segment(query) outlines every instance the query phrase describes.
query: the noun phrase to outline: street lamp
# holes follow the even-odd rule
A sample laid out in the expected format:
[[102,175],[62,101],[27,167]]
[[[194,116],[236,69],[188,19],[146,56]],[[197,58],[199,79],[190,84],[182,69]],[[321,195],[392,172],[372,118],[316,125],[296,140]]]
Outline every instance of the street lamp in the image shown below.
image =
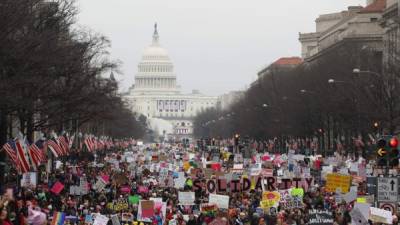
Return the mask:
[[318,94],[316,92],[303,89],[299,91],[303,94],[307,93],[314,94]]
[[338,81],[333,79],[329,79],[328,82],[329,84],[340,83],[347,83],[349,82],[343,81]]
[[264,108],[270,107],[269,106],[269,105],[265,103],[261,106]]
[[354,68],[353,71],[354,74],[369,74],[379,77],[382,75],[378,73],[373,71],[368,71],[370,70],[363,71],[358,68]]

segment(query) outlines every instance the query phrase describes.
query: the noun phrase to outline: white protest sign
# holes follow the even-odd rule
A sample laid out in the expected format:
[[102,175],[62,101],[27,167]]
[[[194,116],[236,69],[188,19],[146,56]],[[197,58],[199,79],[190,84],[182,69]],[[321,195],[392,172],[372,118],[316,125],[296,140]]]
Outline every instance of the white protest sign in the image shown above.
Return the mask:
[[119,220],[118,215],[114,214],[116,215],[112,215],[111,217],[112,223],[114,225],[120,225],[120,221]]
[[378,177],[377,180],[377,192],[378,190],[377,197],[377,201],[388,202],[397,202],[398,200],[398,178],[396,177],[390,178]]
[[195,193],[193,192],[180,192],[178,193],[179,203],[182,205],[194,205],[195,197]]
[[93,225],[107,225],[109,218],[106,216],[99,214],[97,215],[96,215]]
[[357,199],[357,191],[351,190],[349,190],[351,191],[347,193],[342,196],[344,200],[348,203],[349,203]]
[[223,195],[213,194],[209,194],[209,203],[213,203],[217,205],[219,208],[224,209],[228,209],[229,207],[229,196]]
[[368,221],[362,214],[358,208],[354,208],[350,213],[350,215],[352,220],[352,224],[357,225],[368,225]]
[[24,173],[21,180],[21,186],[24,187],[36,187],[37,183],[37,173],[35,172],[27,172],[29,173]]
[[370,207],[370,215],[369,219],[374,222],[379,223],[392,224],[393,220],[392,214],[391,212],[386,210],[373,207]]

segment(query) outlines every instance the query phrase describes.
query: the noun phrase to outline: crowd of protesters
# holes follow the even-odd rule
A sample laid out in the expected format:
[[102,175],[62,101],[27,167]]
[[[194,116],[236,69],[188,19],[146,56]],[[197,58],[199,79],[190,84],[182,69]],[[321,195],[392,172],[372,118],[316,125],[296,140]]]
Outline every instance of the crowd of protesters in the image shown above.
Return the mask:
[[[238,225],[263,225],[336,224],[340,225],[355,224],[381,224],[368,218],[364,221],[354,221],[350,214],[355,204],[369,203],[373,207],[374,201],[367,189],[367,180],[363,177],[358,182],[350,181],[355,188],[359,198],[348,201],[343,199],[343,195],[326,189],[323,171],[323,167],[331,166],[330,161],[318,156],[304,157],[296,160],[294,168],[285,155],[252,152],[252,157],[248,159],[236,156],[223,147],[213,151],[184,148],[177,145],[148,145],[146,146],[130,146],[126,149],[116,148],[94,152],[76,152],[72,150],[69,156],[49,159],[49,163],[41,166],[27,177],[20,175],[11,166],[6,175],[6,183],[1,185],[3,194],[0,200],[0,225],[85,224],[107,225],[132,224],[139,225],[143,224],[200,225],[206,224],[219,225],[227,224]],[[293,171],[298,168],[301,177],[310,176],[314,178],[313,183],[304,192],[296,206],[287,207],[279,200],[273,205],[263,206],[263,195],[267,190],[253,187],[244,192],[219,191],[215,194],[229,196],[229,208],[223,208],[209,202],[209,193],[206,188],[194,188],[194,180],[214,179],[219,176],[233,173],[234,169],[243,177],[254,164],[259,164],[262,170],[269,170],[275,178],[293,175]],[[336,165],[331,172],[339,172],[338,168],[343,167],[351,177],[352,172],[349,164],[356,162],[373,169],[372,173],[363,176],[369,176],[380,172],[374,170],[374,165],[359,159],[348,159],[337,155],[335,161]],[[159,204],[152,205],[151,216],[143,220],[141,201],[158,199]],[[192,192],[196,195],[193,204],[181,204],[178,192]],[[325,219],[314,223],[309,222],[314,212],[319,212],[321,217],[324,213],[328,215]],[[176,185],[179,174],[184,174],[184,186]],[[97,215],[103,215],[111,219],[101,222],[96,221]],[[391,224],[398,224],[398,216],[393,211]],[[55,216],[61,212],[64,219],[57,221]],[[99,185],[99,180],[105,184]],[[166,170],[168,174],[161,174]],[[353,177],[361,177],[357,174]],[[112,219],[113,215],[118,219]]]

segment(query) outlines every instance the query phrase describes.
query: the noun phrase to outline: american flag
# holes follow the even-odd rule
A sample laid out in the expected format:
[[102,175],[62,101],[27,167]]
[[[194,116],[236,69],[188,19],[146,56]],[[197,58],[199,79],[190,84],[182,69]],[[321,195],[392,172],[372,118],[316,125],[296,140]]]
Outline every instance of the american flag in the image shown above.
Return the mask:
[[52,139],[51,139],[47,141],[48,146],[51,151],[55,157],[61,156],[63,155],[63,151],[61,147],[58,144],[56,140]]
[[28,150],[29,155],[32,162],[33,166],[37,168],[42,162],[46,162],[45,149],[46,148],[45,141],[43,140],[39,140],[32,144],[31,144]]
[[5,144],[4,143],[3,148],[9,157],[16,166],[17,169],[19,169],[19,162],[18,160],[16,146],[14,141],[12,139]]
[[69,143],[67,139],[67,138],[62,135],[58,137],[57,140],[58,144],[61,148],[63,153],[63,155],[68,155],[69,149]]
[[29,158],[27,155],[27,151],[24,145],[21,141],[17,139],[17,140],[15,143],[17,151],[17,157],[18,159],[20,172],[23,173],[29,172],[30,168]]
[[88,151],[94,151],[95,149],[95,142],[94,138],[90,137],[86,137],[86,140],[85,138],[84,142]]

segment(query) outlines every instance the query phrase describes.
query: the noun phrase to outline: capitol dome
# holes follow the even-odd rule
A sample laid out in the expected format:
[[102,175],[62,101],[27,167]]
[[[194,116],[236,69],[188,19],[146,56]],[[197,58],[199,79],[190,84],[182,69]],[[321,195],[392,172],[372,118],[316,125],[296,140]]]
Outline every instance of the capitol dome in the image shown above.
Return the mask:
[[159,43],[159,37],[157,29],[157,24],[155,24],[155,29],[154,31],[152,44],[143,51],[142,60],[145,61],[170,61],[167,50],[162,47],[161,46]]
[[135,87],[134,91],[138,93],[146,93],[150,92],[157,93],[172,93],[174,94],[179,92],[178,87],[176,83],[176,76],[174,72],[174,66],[169,57],[167,50],[162,47],[159,43],[159,37],[157,28],[157,24],[154,24],[154,30],[152,44],[145,49],[143,53],[142,58],[138,65],[138,72],[135,76]]

